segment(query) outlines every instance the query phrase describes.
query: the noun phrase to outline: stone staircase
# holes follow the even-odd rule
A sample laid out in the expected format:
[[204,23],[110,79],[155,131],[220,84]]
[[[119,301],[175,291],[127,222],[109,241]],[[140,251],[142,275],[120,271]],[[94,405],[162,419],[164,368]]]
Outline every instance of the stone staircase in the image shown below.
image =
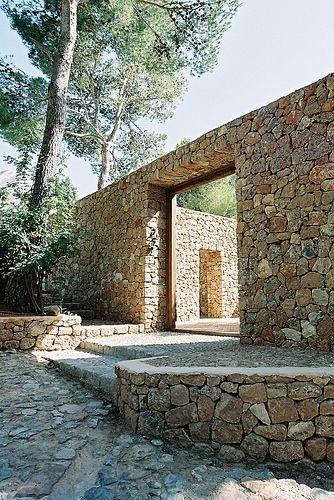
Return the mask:
[[[51,366],[55,366],[63,374],[80,382],[99,392],[106,399],[116,404],[115,397],[115,385],[116,381],[115,366],[120,361],[164,356],[182,352],[186,354],[195,350],[199,351],[210,350],[221,346],[228,338],[200,335],[189,335],[166,332],[156,332],[151,334],[141,333],[125,333],[121,335],[86,337],[77,349],[71,350],[40,352],[39,356],[50,362]],[[142,325],[128,325],[133,327]],[[90,325],[101,327],[100,325]]]

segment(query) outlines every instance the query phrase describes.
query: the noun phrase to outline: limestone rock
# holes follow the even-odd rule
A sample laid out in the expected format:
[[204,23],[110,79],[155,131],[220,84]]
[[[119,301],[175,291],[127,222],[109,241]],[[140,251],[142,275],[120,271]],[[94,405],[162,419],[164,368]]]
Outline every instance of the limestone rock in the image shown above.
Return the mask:
[[254,433],[251,433],[244,437],[243,442],[242,440],[241,447],[243,451],[244,451],[246,455],[258,461],[262,461],[266,458],[269,448],[268,442],[265,438],[258,435]]
[[171,403],[178,406],[181,406],[186,404],[189,403],[189,391],[187,387],[182,384],[178,384],[171,387],[170,392]]
[[305,445],[305,450],[310,458],[315,461],[319,461],[324,459],[326,456],[326,439],[324,438],[316,437],[306,441],[304,447]]
[[285,425],[283,424],[275,424],[271,425],[258,425],[254,430],[255,433],[263,437],[271,440],[280,441],[285,441],[287,436],[287,429]]
[[240,422],[240,420],[243,408],[243,403],[241,399],[230,395],[225,393],[222,396],[221,400],[217,403],[215,411],[215,417],[224,421],[232,423],[236,423]]
[[244,385],[240,385],[239,389],[239,393],[240,397],[244,402],[253,403],[259,403],[267,401],[267,396],[264,384],[262,383],[255,383],[257,384]]
[[166,420],[168,426],[172,428],[182,427],[191,423],[199,421],[198,420],[197,408],[195,403],[190,403],[181,407],[175,408],[170,410],[166,412],[165,416]]
[[294,440],[299,440],[303,441],[307,439],[312,437],[314,435],[315,429],[314,423],[310,421],[301,422],[293,422],[289,423],[288,428],[288,437]]
[[290,398],[276,398],[268,400],[268,410],[271,421],[273,424],[279,423],[295,421],[298,419],[298,416],[296,408],[293,402]]
[[233,444],[240,443],[242,439],[243,434],[242,425],[240,424],[234,424],[222,421],[223,420],[215,420],[212,427],[212,438],[213,440],[223,444]]
[[301,460],[304,456],[304,451],[302,443],[299,441],[290,441],[278,442],[272,441],[269,447],[270,457],[274,460],[280,462],[288,462],[292,461]]

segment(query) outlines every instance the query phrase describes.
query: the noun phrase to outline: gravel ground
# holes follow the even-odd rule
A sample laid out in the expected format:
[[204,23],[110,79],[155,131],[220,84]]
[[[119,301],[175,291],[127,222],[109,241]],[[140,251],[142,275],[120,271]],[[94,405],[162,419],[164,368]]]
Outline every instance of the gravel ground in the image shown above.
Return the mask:
[[146,361],[150,364],[156,366],[177,366],[190,367],[195,366],[228,367],[280,367],[293,366],[314,367],[334,367],[334,357],[333,353],[307,349],[292,348],[286,349],[267,346],[253,346],[240,344],[239,339],[229,339],[225,339],[223,344],[217,345],[212,344],[212,348],[203,352],[189,352],[186,357],[182,354],[166,352],[167,358],[156,359]]
[[61,377],[56,370],[50,368],[30,354],[2,353],[0,357],[0,499],[29,498],[56,500],[107,500],[150,499],[175,500],[198,499],[243,500],[254,499],[325,500],[334,499],[334,487],[333,466],[325,463],[315,465],[307,460],[286,466],[273,463],[240,465],[223,463],[223,457],[215,458],[201,455],[193,450],[179,450],[172,445],[134,435],[111,406],[77,383]]

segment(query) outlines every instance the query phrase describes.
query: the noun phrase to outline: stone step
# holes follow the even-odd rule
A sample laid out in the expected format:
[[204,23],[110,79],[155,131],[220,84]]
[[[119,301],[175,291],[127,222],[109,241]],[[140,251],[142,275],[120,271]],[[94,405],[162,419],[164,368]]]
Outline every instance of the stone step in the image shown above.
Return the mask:
[[81,333],[86,337],[109,337],[113,335],[134,334],[139,334],[144,332],[144,325],[142,324],[119,323],[115,322],[111,322],[100,320],[93,320],[91,321],[87,320],[82,322]]
[[124,335],[121,340],[125,339],[125,343],[115,343],[115,337],[103,337],[103,339],[96,337],[86,339],[81,342],[79,347],[84,350],[106,356],[118,357],[123,359],[130,360],[142,358],[151,357],[156,354],[151,354],[149,350],[143,346],[138,345],[134,344],[132,345],[127,343],[127,339],[128,335]]
[[115,385],[116,381],[115,366],[122,358],[91,353],[78,349],[76,350],[45,352],[38,353],[42,358],[48,360],[52,366],[57,367],[61,373],[101,393],[104,398],[116,404],[115,397]]

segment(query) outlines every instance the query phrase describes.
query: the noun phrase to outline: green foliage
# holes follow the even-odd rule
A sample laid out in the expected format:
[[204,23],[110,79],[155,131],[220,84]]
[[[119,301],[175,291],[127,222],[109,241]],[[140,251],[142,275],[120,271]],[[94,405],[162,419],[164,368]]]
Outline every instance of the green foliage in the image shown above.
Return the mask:
[[229,217],[236,217],[236,203],[235,180],[235,174],[226,178],[223,178],[208,184],[203,185],[188,191],[183,194],[178,196],[178,205],[182,206],[182,207],[218,215]]
[[29,205],[32,180],[32,173],[26,167],[30,162],[31,158],[24,152],[20,158],[15,182],[0,190],[0,274],[10,276],[26,276],[33,270],[37,271],[41,276],[55,265],[60,258],[72,252],[77,239],[72,232],[75,195],[68,179],[60,175],[48,184],[48,198],[41,208],[32,210]]
[[44,117],[46,108],[47,82],[42,78],[29,77],[19,70],[15,69],[6,59],[0,57],[0,133],[3,139],[20,149],[28,149],[33,152],[39,148],[43,132],[44,124]]
[[[81,3],[78,12],[78,33],[68,96],[69,109],[66,138],[68,147],[74,154],[90,161],[95,172],[99,171],[107,150],[110,156],[108,160],[112,167],[112,179],[136,168],[156,157],[162,149],[164,137],[144,129],[141,125],[142,119],[161,122],[172,116],[175,104],[186,88],[185,70],[198,75],[213,68],[216,63],[221,35],[227,29],[238,6],[238,0],[168,0],[164,2],[149,0],[90,0]],[[44,74],[47,79],[33,79],[26,77],[25,85],[28,90],[18,95],[23,106],[19,113],[12,110],[13,92],[8,94],[8,105],[0,110],[0,129],[3,137],[15,146],[37,144],[44,124],[46,83],[51,73],[53,56],[59,32],[61,0],[0,0],[0,5],[28,48],[30,59]],[[15,81],[21,75],[13,67],[10,78]],[[0,77],[0,93],[4,92],[5,86]],[[7,107],[10,113],[7,117]]]

